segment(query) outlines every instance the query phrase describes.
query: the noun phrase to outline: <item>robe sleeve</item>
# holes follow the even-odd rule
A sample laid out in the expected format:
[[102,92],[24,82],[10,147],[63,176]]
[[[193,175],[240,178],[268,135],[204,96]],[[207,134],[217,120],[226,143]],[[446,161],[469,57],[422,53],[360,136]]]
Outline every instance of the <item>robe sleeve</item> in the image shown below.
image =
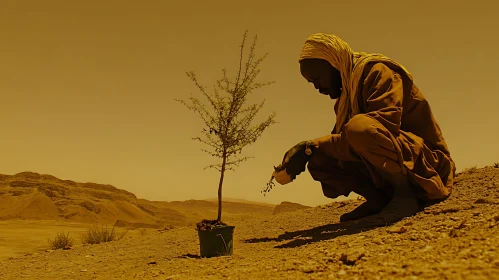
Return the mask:
[[[361,107],[361,113],[371,117],[377,120],[395,136],[399,134],[401,124],[403,97],[403,84],[401,76],[393,71],[387,66],[381,63],[376,63],[368,70],[366,74],[358,96]],[[359,160],[350,148],[346,139],[343,131],[338,134],[332,134],[312,140],[320,151],[328,155],[341,160],[354,161]]]
[[402,79],[399,74],[393,71],[387,66],[381,63],[376,63],[371,69],[364,80],[361,101],[363,104],[365,115],[369,116],[377,120],[395,136],[398,136],[401,125],[403,97],[403,92],[404,88]]

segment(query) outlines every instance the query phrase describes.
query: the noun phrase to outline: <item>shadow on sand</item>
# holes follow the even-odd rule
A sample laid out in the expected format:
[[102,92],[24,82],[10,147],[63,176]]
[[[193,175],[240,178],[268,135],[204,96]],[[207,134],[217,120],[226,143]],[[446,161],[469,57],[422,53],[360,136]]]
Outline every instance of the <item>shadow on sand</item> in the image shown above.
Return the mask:
[[178,258],[194,259],[201,259],[201,256],[200,255],[187,253],[187,254],[182,255],[175,257]]
[[445,199],[428,202],[424,202],[420,201],[420,207],[418,212],[408,216],[401,216],[397,213],[391,214],[381,213],[366,217],[353,221],[324,225],[309,229],[290,232],[286,232],[276,237],[253,238],[242,241],[245,243],[278,242],[288,241],[286,243],[274,246],[274,248],[293,248],[321,241],[333,239],[342,236],[355,234],[372,230],[381,227],[389,226],[394,224],[405,218],[407,218],[425,210],[427,208],[439,204],[445,200]]
[[350,235],[368,231],[380,227],[389,226],[404,218],[403,217],[391,218],[379,215],[373,215],[375,216],[366,217],[355,221],[351,221],[334,224],[328,224],[309,229],[290,232],[286,232],[276,237],[269,237],[248,239],[243,241],[244,243],[278,242],[289,241],[289,242],[275,246],[275,248],[291,248],[298,247],[316,242],[333,239],[340,236],[346,235]]

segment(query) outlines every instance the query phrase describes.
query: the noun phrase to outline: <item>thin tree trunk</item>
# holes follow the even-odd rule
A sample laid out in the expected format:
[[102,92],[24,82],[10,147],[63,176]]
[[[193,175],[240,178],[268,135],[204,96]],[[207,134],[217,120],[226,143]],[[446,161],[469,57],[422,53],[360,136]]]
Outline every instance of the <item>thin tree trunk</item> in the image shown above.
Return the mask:
[[223,153],[223,160],[221,168],[220,178],[218,192],[218,215],[217,220],[220,221],[221,221],[222,208],[222,188],[224,177],[225,169],[226,165],[227,155],[225,151]]

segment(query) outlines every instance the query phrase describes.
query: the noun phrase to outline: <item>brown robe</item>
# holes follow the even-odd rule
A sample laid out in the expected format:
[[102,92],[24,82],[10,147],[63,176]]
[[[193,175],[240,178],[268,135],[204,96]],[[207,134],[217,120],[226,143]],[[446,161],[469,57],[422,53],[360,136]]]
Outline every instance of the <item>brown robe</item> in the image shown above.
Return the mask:
[[370,185],[392,191],[394,186],[387,184],[387,177],[392,173],[404,173],[420,199],[427,200],[443,199],[449,196],[452,189],[456,168],[440,128],[433,115],[429,104],[410,77],[404,73],[393,70],[383,63],[370,63],[365,68],[357,96],[361,113],[351,118],[342,129],[341,133],[327,136],[327,141],[321,144],[309,162],[308,169],[314,180],[321,182],[325,196],[332,198],[342,195],[347,195],[358,188],[359,184]]

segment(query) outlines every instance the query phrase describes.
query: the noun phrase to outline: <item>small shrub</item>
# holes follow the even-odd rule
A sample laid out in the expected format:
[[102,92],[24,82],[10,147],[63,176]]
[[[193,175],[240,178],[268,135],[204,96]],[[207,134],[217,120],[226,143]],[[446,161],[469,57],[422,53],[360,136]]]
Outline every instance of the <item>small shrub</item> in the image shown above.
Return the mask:
[[96,227],[90,228],[86,231],[88,232],[83,233],[81,237],[83,245],[84,244],[101,244],[99,243],[121,240],[129,230],[124,231],[123,233],[119,234],[115,231],[115,227],[113,226],[110,230],[106,227]]
[[494,162],[494,167],[497,168],[499,168],[499,162],[495,163]]
[[66,236],[63,232],[59,233],[58,233],[54,239],[55,240],[48,239],[48,243],[49,243],[51,249],[55,250],[60,249],[66,250],[71,248],[73,246],[74,242],[74,238],[70,237],[69,236],[69,232]]

